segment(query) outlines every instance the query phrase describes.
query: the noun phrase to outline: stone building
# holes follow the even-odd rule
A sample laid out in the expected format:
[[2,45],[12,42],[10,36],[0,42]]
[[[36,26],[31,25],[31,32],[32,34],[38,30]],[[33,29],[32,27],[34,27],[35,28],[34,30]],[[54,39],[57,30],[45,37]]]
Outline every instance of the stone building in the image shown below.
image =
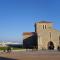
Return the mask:
[[26,48],[35,48],[39,50],[42,49],[48,49],[53,50],[58,48],[59,45],[60,47],[60,31],[59,31],[55,29],[53,29],[52,25],[53,27],[53,23],[52,22],[42,21],[40,22],[36,22],[35,25],[35,32],[24,32],[23,35],[23,46]]

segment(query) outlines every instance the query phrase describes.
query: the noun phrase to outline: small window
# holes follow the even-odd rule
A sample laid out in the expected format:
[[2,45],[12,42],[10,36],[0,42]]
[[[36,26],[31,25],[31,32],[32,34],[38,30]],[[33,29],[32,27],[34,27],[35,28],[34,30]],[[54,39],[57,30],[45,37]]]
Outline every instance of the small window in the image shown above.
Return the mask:
[[59,45],[60,43],[60,35],[59,37]]
[[59,39],[60,41],[60,37],[59,35]]
[[50,33],[50,40],[51,38],[51,31]]
[[46,26],[45,24],[45,28],[46,30]]
[[43,25],[43,29],[46,29],[46,25]]
[[43,28],[44,30],[44,26],[43,24]]

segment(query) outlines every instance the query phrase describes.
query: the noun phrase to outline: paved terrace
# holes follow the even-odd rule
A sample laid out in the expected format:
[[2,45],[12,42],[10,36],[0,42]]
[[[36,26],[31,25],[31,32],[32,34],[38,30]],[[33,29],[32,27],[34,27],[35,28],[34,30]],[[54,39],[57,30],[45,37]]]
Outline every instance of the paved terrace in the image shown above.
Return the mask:
[[58,51],[34,51],[28,50],[30,51],[22,50],[20,51],[13,51],[10,53],[2,52],[1,50],[0,55],[0,60],[60,60],[60,52]]

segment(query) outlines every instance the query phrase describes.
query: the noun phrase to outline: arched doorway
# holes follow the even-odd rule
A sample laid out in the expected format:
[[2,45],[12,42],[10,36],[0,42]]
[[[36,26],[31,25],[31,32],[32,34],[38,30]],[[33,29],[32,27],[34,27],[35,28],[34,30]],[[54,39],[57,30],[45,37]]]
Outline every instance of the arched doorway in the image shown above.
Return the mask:
[[54,50],[54,45],[52,41],[48,42],[48,50]]

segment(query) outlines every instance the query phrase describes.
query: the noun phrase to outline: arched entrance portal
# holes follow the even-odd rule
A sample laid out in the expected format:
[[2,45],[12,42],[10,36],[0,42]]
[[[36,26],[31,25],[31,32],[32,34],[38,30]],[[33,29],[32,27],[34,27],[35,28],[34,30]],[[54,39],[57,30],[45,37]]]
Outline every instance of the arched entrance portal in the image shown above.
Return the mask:
[[48,50],[54,50],[54,45],[52,41],[48,42]]

